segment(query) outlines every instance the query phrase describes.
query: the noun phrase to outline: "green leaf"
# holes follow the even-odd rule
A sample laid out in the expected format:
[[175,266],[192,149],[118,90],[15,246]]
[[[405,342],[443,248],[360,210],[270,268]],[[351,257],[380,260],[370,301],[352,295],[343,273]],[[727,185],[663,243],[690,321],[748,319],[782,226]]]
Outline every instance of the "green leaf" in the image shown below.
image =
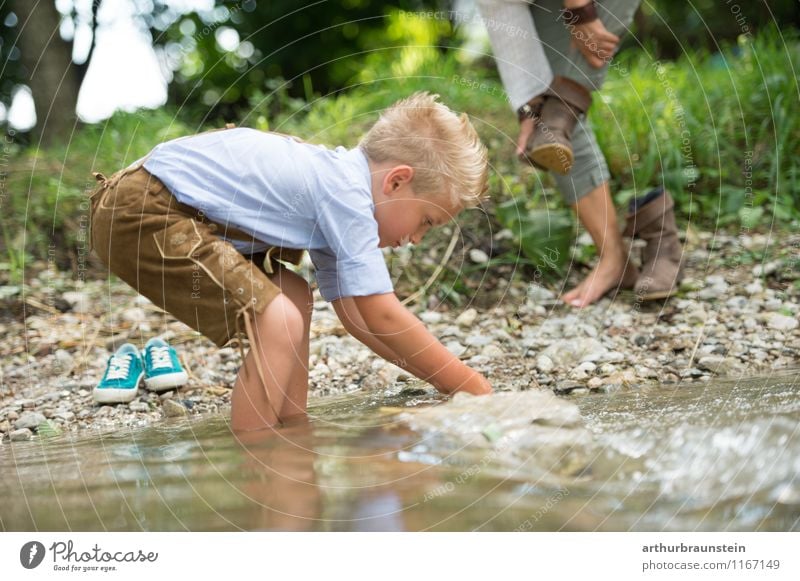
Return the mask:
[[37,434],[42,437],[55,437],[61,435],[61,430],[54,424],[50,420],[46,420],[38,425],[36,429]]
[[502,225],[512,231],[525,256],[531,260],[537,268],[543,271],[559,271],[568,259],[574,231],[572,215],[568,210],[544,210],[538,209],[528,210],[519,200],[510,200],[497,206],[496,214]]

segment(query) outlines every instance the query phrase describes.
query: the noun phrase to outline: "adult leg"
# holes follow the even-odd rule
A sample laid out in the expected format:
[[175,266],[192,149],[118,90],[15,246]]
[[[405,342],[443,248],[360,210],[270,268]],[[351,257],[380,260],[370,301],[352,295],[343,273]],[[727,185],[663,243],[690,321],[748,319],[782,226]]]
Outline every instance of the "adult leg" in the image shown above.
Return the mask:
[[508,95],[511,108],[515,112],[532,98],[545,92],[553,80],[553,74],[531,14],[531,3],[524,0],[478,0],[477,4],[483,21],[488,33],[503,85]]
[[[308,383],[308,351],[311,300],[309,288],[306,282],[289,271],[280,267],[270,278],[281,288],[282,293],[273,299],[262,312],[255,317],[254,344],[247,355],[237,378],[232,396],[231,422],[234,430],[252,430],[270,427],[287,417],[303,414],[306,406]],[[260,359],[265,386],[260,379],[256,357]]]
[[[610,175],[605,158],[600,150],[589,122],[585,119],[578,123],[572,136],[574,163],[568,175],[554,175],[559,190],[564,198],[575,210],[579,220],[591,235],[599,254],[598,263],[585,279],[562,297],[564,301],[576,307],[581,307],[591,304],[615,287],[632,287],[637,273],[628,260],[618,226],[608,183]],[[557,11],[562,5],[561,0],[541,0],[534,9],[535,18],[547,57],[553,68],[553,74],[573,79],[592,91],[601,88],[609,64],[599,68],[592,67],[572,42],[569,31],[562,22],[554,20]],[[609,31],[619,35],[625,34],[640,0],[605,0],[598,9],[598,14]],[[547,14],[552,16],[545,20]]]
[[589,233],[597,247],[599,255],[598,263],[586,278],[570,291],[563,295],[562,300],[570,305],[580,308],[595,302],[611,289],[618,288],[631,288],[636,279],[636,268],[629,262],[627,250],[623,244],[619,231],[615,210],[610,194],[609,183],[606,181],[578,200],[573,206],[580,221]]

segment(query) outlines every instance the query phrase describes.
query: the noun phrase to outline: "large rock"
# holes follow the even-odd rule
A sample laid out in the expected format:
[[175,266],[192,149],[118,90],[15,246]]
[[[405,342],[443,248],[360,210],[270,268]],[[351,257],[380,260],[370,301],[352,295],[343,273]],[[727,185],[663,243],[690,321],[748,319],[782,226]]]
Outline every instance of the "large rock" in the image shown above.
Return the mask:
[[426,434],[425,442],[431,449],[476,451],[485,450],[480,462],[484,464],[491,462],[517,467],[524,464],[526,471],[542,472],[561,475],[574,475],[587,466],[591,457],[592,437],[584,425],[578,407],[548,391],[531,390],[522,392],[503,392],[485,396],[474,396],[460,392],[449,401],[441,405],[408,411],[398,417],[416,431]]

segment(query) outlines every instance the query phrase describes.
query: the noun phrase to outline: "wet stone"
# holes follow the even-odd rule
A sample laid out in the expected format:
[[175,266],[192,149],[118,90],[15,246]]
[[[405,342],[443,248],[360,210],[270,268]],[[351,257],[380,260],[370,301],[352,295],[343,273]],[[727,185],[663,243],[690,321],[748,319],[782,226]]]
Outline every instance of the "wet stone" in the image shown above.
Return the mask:
[[567,394],[572,392],[573,390],[583,388],[584,385],[575,381],[560,381],[553,389],[554,392],[560,394]]
[[47,418],[42,414],[37,412],[23,412],[14,424],[16,430],[25,429],[34,429],[40,424],[46,421]]
[[72,411],[68,411],[64,410],[65,411],[56,411],[53,415],[54,419],[59,419],[65,422],[70,422],[75,419],[75,415]]
[[183,417],[187,415],[187,410],[185,406],[180,403],[172,399],[168,399],[163,401],[162,405],[162,409],[165,417]]
[[150,408],[148,404],[144,402],[138,401],[134,401],[129,404],[129,409],[133,412],[147,412]]
[[501,464],[516,465],[522,460],[535,463],[546,471],[561,474],[576,474],[589,464],[592,438],[585,426],[576,405],[543,390],[529,390],[520,392],[502,392],[487,396],[475,396],[465,393],[457,393],[451,400],[439,405],[401,413],[399,418],[416,431],[426,434],[439,445],[457,450],[467,448],[490,449],[492,460]]
[[14,442],[27,441],[31,439],[33,434],[31,430],[27,428],[12,430],[8,435],[10,441]]

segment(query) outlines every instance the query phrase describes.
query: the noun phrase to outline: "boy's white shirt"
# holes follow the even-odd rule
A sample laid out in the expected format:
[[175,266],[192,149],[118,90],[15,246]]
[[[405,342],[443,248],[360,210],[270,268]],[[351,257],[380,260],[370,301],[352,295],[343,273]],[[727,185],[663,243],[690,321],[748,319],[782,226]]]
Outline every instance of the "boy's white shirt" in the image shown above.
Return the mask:
[[213,222],[234,227],[253,236],[253,242],[230,241],[241,253],[253,253],[272,246],[308,249],[323,297],[330,302],[341,297],[391,293],[394,288],[379,245],[378,225],[375,219],[368,160],[360,149],[327,149],[321,146],[298,142],[290,137],[243,128],[201,134],[160,144],[144,160],[144,168],[160,179],[180,202],[200,210]]

